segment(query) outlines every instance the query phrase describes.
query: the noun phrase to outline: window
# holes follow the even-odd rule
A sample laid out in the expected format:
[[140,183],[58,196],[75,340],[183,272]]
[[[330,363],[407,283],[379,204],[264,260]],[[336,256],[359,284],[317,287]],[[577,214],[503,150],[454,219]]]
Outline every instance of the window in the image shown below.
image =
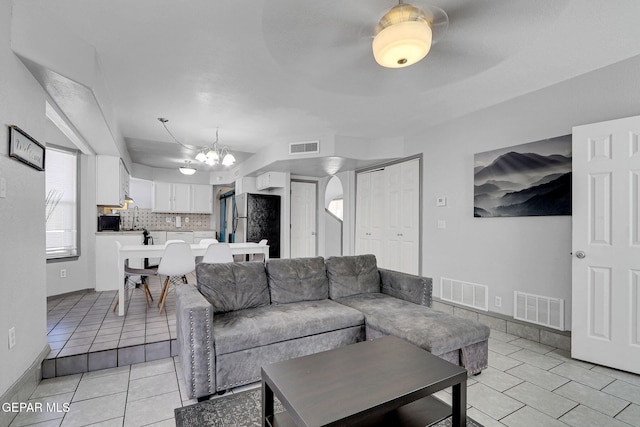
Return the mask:
[[77,231],[78,217],[78,157],[77,152],[62,148],[47,146],[46,151],[46,251],[47,259],[73,257],[78,255],[78,235]]
[[327,209],[335,216],[341,220],[343,220],[343,199],[335,199],[330,202],[328,207]]

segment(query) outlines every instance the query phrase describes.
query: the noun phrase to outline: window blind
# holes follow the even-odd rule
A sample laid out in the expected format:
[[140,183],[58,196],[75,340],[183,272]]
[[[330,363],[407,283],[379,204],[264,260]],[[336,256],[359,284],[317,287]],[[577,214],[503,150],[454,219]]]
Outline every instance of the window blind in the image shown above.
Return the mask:
[[47,258],[57,258],[74,256],[78,255],[77,232],[78,201],[77,192],[78,185],[77,176],[77,153],[55,148],[47,147],[46,154],[47,163],[45,171],[46,177],[46,252]]

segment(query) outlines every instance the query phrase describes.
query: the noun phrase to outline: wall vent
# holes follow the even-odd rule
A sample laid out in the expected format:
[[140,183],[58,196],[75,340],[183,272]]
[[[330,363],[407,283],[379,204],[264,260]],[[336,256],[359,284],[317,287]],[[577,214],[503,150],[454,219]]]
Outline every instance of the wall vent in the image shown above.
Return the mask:
[[441,290],[440,295],[443,300],[485,311],[488,311],[488,286],[441,277]]
[[308,142],[290,143],[289,146],[289,155],[303,154],[314,153],[319,153],[319,141],[306,141]]
[[564,330],[564,299],[554,298],[514,291],[514,318],[536,324],[541,325],[560,330]]

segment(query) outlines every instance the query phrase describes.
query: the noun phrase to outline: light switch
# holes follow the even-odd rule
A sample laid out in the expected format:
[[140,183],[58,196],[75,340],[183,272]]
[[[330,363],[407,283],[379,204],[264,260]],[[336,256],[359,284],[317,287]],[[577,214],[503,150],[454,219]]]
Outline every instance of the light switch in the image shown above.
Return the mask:
[[436,200],[436,206],[441,207],[446,206],[447,201],[446,197],[438,197]]
[[4,177],[0,177],[0,198],[6,198],[7,195],[6,180]]
[[437,223],[437,228],[440,229],[445,229],[446,227],[446,221],[444,220],[438,220]]

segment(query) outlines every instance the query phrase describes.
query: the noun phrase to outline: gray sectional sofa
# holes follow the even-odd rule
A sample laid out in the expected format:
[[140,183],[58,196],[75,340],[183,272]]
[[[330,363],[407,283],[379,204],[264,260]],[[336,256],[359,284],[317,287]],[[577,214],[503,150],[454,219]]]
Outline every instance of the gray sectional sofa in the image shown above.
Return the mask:
[[183,373],[191,398],[200,398],[260,380],[261,366],[279,361],[340,347],[367,339],[373,339],[386,335],[395,335],[452,362],[466,367],[472,375],[487,367],[489,328],[477,322],[443,313],[431,309],[431,279],[377,268],[374,255],[361,255],[329,258],[273,259],[266,264],[258,262],[215,264],[198,264],[196,268],[197,285],[180,285],[176,289],[177,323],[179,352]]

